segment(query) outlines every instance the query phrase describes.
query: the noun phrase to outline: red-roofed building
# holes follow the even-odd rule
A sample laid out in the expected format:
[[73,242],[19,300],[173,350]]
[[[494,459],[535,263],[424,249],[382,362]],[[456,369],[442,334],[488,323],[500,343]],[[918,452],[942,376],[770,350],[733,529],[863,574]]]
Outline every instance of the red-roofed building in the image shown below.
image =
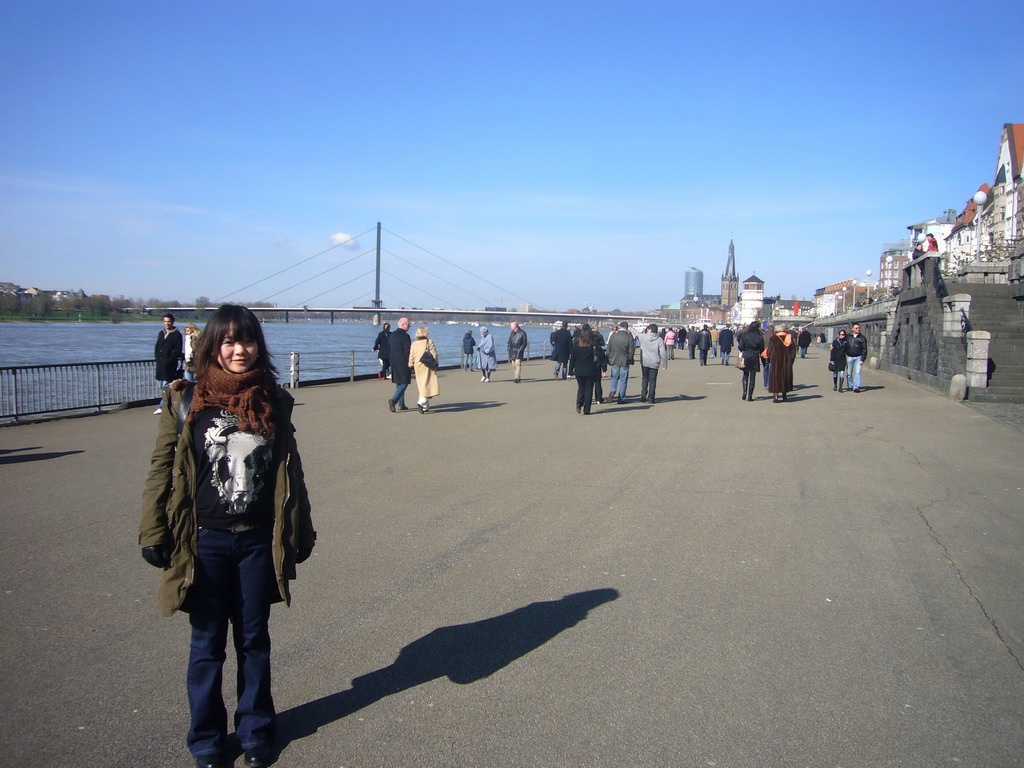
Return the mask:
[[953,229],[946,238],[947,263],[954,268],[958,264],[973,261],[978,254],[983,261],[1006,259],[1024,238],[1024,182],[1021,175],[1024,158],[1024,124],[1007,123],[1003,126],[995,175],[992,184],[981,184],[977,191],[985,193],[987,199],[980,211],[972,196],[956,219]]

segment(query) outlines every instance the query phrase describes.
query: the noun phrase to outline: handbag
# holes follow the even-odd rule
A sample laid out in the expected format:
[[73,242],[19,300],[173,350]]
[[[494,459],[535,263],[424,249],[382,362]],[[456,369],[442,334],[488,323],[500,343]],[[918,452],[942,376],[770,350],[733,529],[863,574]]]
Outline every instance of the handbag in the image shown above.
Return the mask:
[[734,360],[733,364],[737,369],[741,370],[745,370],[745,361],[742,354],[738,354]]
[[836,368],[835,367],[835,363],[831,361],[828,364],[828,370],[832,372],[835,372]]
[[419,362],[431,370],[436,370],[439,366],[437,359],[431,353],[427,348],[420,357]]

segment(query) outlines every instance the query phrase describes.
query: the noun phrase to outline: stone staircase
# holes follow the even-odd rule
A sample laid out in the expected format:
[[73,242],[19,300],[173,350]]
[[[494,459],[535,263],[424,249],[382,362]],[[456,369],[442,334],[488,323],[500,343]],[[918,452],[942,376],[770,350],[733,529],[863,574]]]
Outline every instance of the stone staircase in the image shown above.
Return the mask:
[[972,297],[970,312],[970,330],[988,331],[991,335],[989,351],[989,386],[983,389],[974,389],[968,393],[968,400],[979,402],[1001,402],[1024,403],[1024,303],[1012,297],[1009,284],[958,284],[955,291],[959,293],[970,293]]

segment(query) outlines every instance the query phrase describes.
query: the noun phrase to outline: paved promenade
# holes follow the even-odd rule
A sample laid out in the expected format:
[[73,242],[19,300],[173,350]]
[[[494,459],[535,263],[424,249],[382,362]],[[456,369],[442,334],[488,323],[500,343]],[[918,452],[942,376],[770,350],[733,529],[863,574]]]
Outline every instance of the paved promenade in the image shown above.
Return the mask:
[[[789,403],[741,402],[737,370],[677,358],[661,378],[655,407],[635,403],[640,379],[630,379],[631,403],[575,414],[575,383],[554,381],[548,362],[529,363],[518,386],[504,365],[489,385],[468,372],[444,372],[433,413],[388,413],[389,384],[371,381],[297,390],[296,423],[320,539],[314,555],[300,570],[292,608],[275,607],[272,622],[282,767],[451,768],[686,766],[1018,766],[1024,763],[1024,474],[1024,433],[891,375],[866,370],[864,393],[835,395],[821,350],[794,364],[798,391]],[[136,542],[137,511],[157,419],[148,409],[0,429],[0,741],[0,766],[188,766],[184,680],[188,638],[187,617],[160,618],[154,605],[158,573],[141,560]]]

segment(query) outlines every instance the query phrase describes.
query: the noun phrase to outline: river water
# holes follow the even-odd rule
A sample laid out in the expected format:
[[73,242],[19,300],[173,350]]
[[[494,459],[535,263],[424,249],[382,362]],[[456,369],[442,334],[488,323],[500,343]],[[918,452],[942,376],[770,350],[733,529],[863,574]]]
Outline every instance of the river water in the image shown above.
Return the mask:
[[[70,363],[87,363],[152,359],[155,341],[163,323],[36,323],[0,322],[0,367]],[[379,371],[376,355],[372,349],[379,327],[363,322],[294,321],[289,323],[265,323],[263,327],[269,349],[282,381],[287,380],[291,352],[299,352],[302,380],[350,375],[353,351],[356,375]],[[429,333],[438,349],[441,366],[459,365],[462,339],[468,329],[479,342],[479,327],[471,324],[428,324]],[[524,326],[529,338],[531,356],[536,356],[546,353],[551,327]],[[507,325],[490,326],[499,360],[507,360],[506,346],[509,330]],[[418,324],[414,324],[409,333],[414,338]],[[183,330],[185,323],[178,323],[179,330]]]

